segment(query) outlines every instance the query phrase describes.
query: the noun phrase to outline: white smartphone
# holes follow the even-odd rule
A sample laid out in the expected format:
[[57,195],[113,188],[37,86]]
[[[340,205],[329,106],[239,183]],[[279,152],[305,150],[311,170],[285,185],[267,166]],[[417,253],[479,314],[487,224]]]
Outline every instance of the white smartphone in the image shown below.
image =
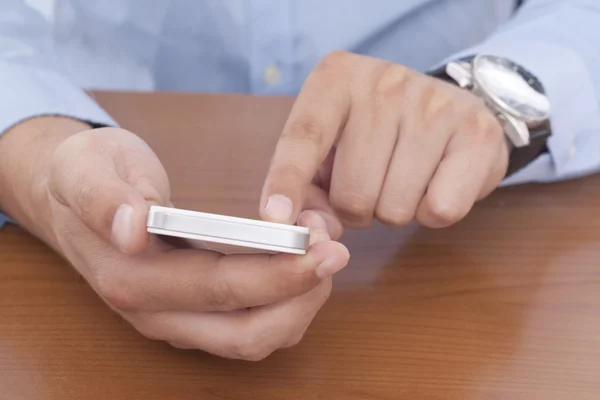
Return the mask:
[[309,228],[262,221],[180,209],[167,207],[151,206],[147,221],[147,231],[151,233],[176,237],[198,241],[278,253],[305,254],[309,245],[310,233]]

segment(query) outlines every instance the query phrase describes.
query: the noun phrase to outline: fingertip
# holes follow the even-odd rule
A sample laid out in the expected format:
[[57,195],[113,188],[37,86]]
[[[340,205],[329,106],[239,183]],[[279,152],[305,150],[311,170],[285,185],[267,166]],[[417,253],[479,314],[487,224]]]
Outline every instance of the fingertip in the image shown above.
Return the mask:
[[343,226],[339,219],[335,217],[329,213],[321,211],[317,211],[322,217],[325,221],[327,230],[332,240],[338,240],[342,236],[343,232]]
[[132,241],[130,249],[128,249],[128,254],[137,254],[143,252],[148,246],[150,242],[150,234],[147,230],[147,223],[150,205],[145,202],[139,206],[136,210],[134,221],[134,238]]
[[129,247],[132,240],[133,230],[134,208],[129,204],[123,204],[119,206],[114,214],[111,229],[111,238],[113,242],[119,249],[123,250]]
[[[138,254],[146,249],[149,242],[149,234],[146,228],[146,223],[149,209],[149,205],[144,202],[139,204],[123,204],[118,207],[114,215],[111,231],[111,238],[114,244],[121,252],[131,255]],[[134,201],[131,203],[138,203]]]
[[265,204],[264,208],[262,212],[263,216],[270,220],[274,222],[285,223],[292,223],[291,222],[293,216],[294,208],[292,200],[288,197],[280,194],[273,194],[268,197]]
[[327,212],[318,210],[306,210],[301,213],[298,219],[298,225],[307,227],[311,230],[311,234],[315,231],[325,231],[330,239],[336,240],[340,238],[343,232],[343,227],[340,221]]
[[318,264],[315,271],[317,276],[322,279],[330,277],[344,268],[348,263],[350,256],[348,249],[340,243],[332,241],[327,241],[325,242],[315,243],[309,250],[309,254],[315,258],[315,262]]
[[321,213],[316,211],[311,210],[307,210],[302,212],[298,218],[298,225],[302,226],[307,227],[312,230],[327,230],[327,225],[326,221]]
[[334,241],[330,241],[331,251],[335,253],[339,258],[343,260],[346,265],[349,262],[350,258],[350,254],[349,250],[346,246],[339,242]]
[[309,247],[314,245],[316,243],[323,242],[331,240],[330,236],[328,232],[327,225],[321,214],[315,211],[309,210],[302,212],[298,219],[298,225],[308,227],[310,231]]

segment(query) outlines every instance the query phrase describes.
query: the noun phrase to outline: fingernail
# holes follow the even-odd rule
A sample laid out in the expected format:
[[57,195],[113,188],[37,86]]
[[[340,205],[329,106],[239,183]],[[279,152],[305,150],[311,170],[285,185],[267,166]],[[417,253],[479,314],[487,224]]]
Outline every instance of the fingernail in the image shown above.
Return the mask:
[[344,263],[339,259],[335,257],[326,258],[317,268],[316,271],[317,276],[322,279],[332,276],[339,271],[344,267]]
[[268,200],[265,209],[265,213],[271,218],[275,220],[282,221],[287,221],[291,217],[293,209],[292,201],[288,198],[282,195],[272,195]]
[[132,238],[133,226],[133,220],[134,210],[132,206],[126,204],[119,206],[113,218],[112,229],[111,233],[113,239],[120,249],[126,249],[130,243]]

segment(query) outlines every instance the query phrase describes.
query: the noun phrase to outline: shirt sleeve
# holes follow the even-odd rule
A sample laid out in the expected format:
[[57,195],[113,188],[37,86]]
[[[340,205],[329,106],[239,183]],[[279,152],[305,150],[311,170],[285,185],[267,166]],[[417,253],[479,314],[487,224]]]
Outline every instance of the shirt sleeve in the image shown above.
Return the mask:
[[552,135],[548,141],[548,152],[540,156],[524,168],[505,180],[503,185],[531,182],[546,182],[574,178],[600,171],[600,0],[526,0],[514,17],[483,42],[452,57],[456,58],[468,55],[486,53],[506,57],[523,66],[539,78],[546,90],[551,106]]
[[[25,0],[0,0],[0,136],[13,126],[25,120],[39,116],[62,116],[74,118],[97,126],[116,126],[115,121],[80,88],[62,71],[54,54],[51,25],[41,14],[26,4]],[[8,220],[6,216],[0,215],[0,227]]]

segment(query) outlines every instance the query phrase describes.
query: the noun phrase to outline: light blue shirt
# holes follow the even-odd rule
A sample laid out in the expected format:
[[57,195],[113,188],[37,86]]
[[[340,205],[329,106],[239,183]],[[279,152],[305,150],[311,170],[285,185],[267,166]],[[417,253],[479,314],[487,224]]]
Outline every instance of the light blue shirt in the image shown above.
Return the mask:
[[382,58],[424,71],[454,57],[484,52],[505,56],[521,64],[538,76],[545,86],[552,106],[553,135],[549,142],[549,151],[503,183],[543,182],[570,178],[598,171],[600,164],[600,0],[528,0],[515,16],[513,0],[152,0],[57,0],[48,16],[29,6],[34,0],[0,0],[0,133],[23,120],[39,115],[62,115],[100,124],[117,125],[82,89],[119,89],[144,91],[231,92],[264,95],[297,93],[310,71],[322,57],[333,50],[341,49]]

